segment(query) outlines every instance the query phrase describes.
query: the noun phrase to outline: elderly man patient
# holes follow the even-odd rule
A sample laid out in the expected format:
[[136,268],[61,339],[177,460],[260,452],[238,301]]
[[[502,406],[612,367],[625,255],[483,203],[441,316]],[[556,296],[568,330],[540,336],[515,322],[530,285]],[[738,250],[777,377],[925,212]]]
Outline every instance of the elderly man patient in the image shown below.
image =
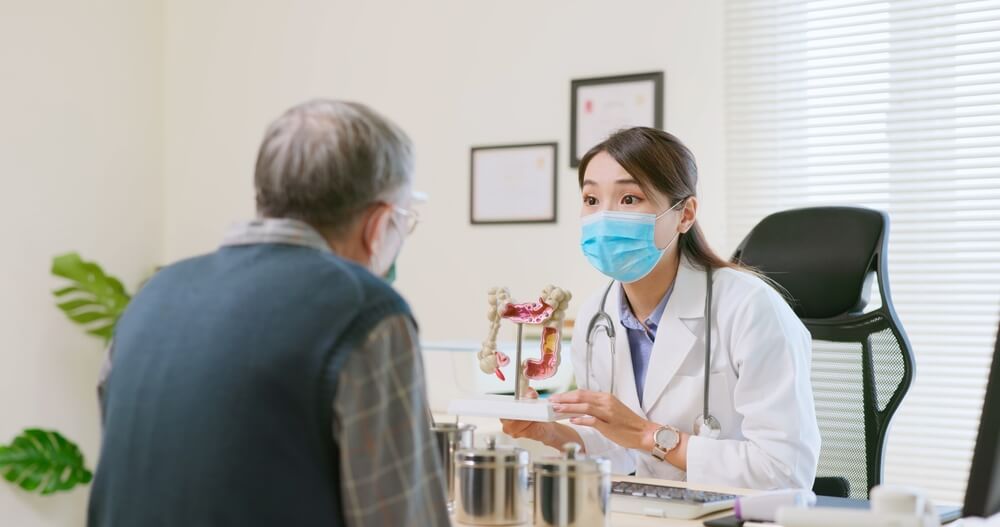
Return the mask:
[[318,99],[290,109],[268,128],[257,157],[255,179],[258,219],[232,227],[215,252],[171,265],[157,273],[134,299],[118,323],[100,389],[104,436],[89,508],[89,526],[227,526],[448,525],[441,466],[433,450],[423,372],[414,323],[406,303],[386,281],[407,235],[415,228],[417,216],[411,209],[412,154],[410,141],[398,127],[364,105]]

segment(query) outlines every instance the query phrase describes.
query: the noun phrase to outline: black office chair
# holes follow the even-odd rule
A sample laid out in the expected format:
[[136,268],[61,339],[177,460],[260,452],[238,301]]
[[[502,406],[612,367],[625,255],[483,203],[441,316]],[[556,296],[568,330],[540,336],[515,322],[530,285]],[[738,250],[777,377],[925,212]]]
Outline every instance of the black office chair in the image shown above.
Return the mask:
[[[783,288],[785,296],[814,339],[812,362],[812,380],[818,420],[823,441],[814,489],[816,494],[867,499],[870,489],[882,481],[884,454],[889,422],[911,384],[914,372],[914,355],[891,302],[887,272],[887,250],[889,219],[887,214],[875,210],[846,207],[817,207],[778,212],[763,219],[746,237],[734,253],[733,260],[754,267]],[[879,285],[881,305],[866,312],[873,276]]]

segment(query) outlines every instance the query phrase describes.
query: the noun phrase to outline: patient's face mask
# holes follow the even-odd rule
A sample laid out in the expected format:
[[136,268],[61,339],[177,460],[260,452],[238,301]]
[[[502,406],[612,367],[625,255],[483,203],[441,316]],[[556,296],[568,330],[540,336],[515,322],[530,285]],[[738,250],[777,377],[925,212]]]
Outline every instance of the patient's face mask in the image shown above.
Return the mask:
[[666,251],[678,239],[678,231],[664,248],[658,248],[655,243],[655,229],[657,220],[677,208],[687,200],[682,200],[659,215],[646,213],[605,211],[597,212],[583,218],[581,242],[581,247],[590,264],[603,274],[620,282],[627,283],[638,281],[650,273]]

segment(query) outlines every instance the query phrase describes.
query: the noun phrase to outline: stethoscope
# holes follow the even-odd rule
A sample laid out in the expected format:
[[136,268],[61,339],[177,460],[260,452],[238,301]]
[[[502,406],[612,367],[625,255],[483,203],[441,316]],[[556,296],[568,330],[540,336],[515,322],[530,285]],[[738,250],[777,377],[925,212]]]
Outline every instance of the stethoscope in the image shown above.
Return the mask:
[[[706,273],[705,329],[705,339],[703,398],[703,413],[695,418],[694,429],[696,435],[711,438],[718,438],[721,434],[721,424],[709,411],[710,374],[711,362],[711,346],[713,270],[709,268]],[[590,373],[595,337],[597,333],[603,331],[609,340],[611,355],[611,377],[610,394],[615,394],[616,334],[613,321],[605,308],[608,296],[615,282],[613,279],[608,285],[603,294],[599,311],[593,315],[588,325],[586,340],[586,364],[585,368],[586,382],[586,388],[590,390]]]

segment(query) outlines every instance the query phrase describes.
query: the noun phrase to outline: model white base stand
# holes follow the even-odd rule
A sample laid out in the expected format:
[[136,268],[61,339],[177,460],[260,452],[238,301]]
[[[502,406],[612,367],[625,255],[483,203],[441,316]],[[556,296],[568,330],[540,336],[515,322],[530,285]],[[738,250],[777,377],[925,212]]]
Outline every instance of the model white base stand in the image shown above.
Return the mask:
[[491,417],[505,419],[546,422],[551,422],[566,419],[574,416],[569,414],[558,413],[553,410],[551,403],[544,399],[525,399],[515,400],[514,396],[492,395],[486,395],[475,398],[454,400],[449,403],[448,414],[460,416]]

